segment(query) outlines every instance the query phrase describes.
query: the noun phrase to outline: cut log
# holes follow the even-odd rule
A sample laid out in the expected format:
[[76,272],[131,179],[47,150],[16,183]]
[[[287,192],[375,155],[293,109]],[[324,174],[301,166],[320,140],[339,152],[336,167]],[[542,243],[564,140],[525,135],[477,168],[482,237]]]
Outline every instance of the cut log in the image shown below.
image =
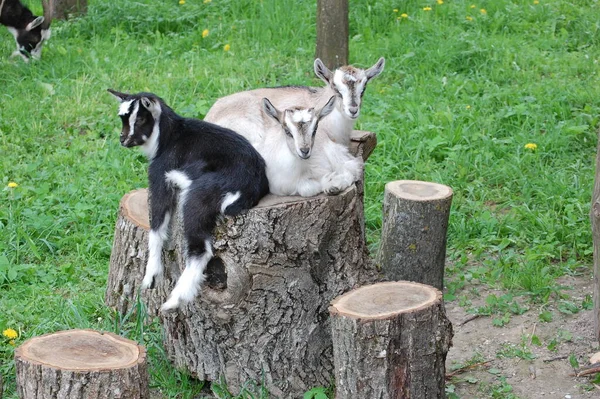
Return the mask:
[[35,337],[28,340],[15,350],[17,395],[22,399],[139,399],[149,398],[148,374],[145,348],[132,341],[108,332],[103,333],[91,330],[69,330]]
[[[301,397],[306,390],[318,385],[329,385],[333,375],[331,332],[327,310],[331,300],[342,293],[376,279],[377,271],[370,261],[365,241],[362,180],[336,196],[319,195],[311,198],[267,196],[254,208],[234,218],[226,218],[215,228],[214,257],[207,269],[207,280],[198,299],[172,314],[160,315],[165,332],[164,347],[177,368],[185,368],[199,379],[213,381],[225,376],[229,389],[235,392],[249,379],[265,382],[271,393],[279,397]],[[143,276],[146,260],[148,229],[147,190],[139,190],[126,195],[122,200],[116,230],[105,301],[122,313],[131,311]],[[159,307],[166,299],[185,266],[180,218],[173,218],[172,237],[163,254],[165,274],[154,289],[142,291],[142,299],[151,315],[157,315]],[[361,157],[368,157],[376,141],[374,133],[355,132],[352,150]]]
[[383,210],[383,223],[380,247],[377,257],[377,262],[387,280],[395,281],[402,280],[412,281],[430,285],[442,291],[445,261],[447,232],[449,216],[453,192],[450,188],[444,185],[429,182],[405,180],[401,180],[387,183],[385,187]]
[[336,383],[336,399],[375,398],[382,399],[395,398],[425,399],[445,398],[445,362],[452,338],[452,326],[445,314],[441,291],[427,285],[411,282],[402,281],[378,283],[353,290],[335,299],[330,308]]

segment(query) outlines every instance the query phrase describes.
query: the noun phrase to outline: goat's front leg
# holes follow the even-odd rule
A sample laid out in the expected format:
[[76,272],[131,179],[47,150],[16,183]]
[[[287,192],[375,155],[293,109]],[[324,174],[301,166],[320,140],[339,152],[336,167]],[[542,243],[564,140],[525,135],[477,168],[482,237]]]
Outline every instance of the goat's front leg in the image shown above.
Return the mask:
[[323,191],[327,194],[332,195],[338,194],[344,190],[352,184],[354,180],[354,176],[350,172],[344,171],[340,173],[336,172],[331,172],[326,175],[321,179],[321,183],[323,187]]
[[309,197],[314,196],[322,192],[322,186],[319,181],[312,179],[308,178],[302,180],[298,182],[297,186],[297,190],[299,195],[305,197]]
[[169,225],[173,210],[173,204],[172,195],[165,189],[161,190],[156,190],[151,192],[150,212],[151,218],[151,229],[149,234],[148,247],[148,261],[146,266],[145,273],[141,286],[141,289],[154,288],[155,279],[162,276],[163,272],[162,258],[162,251],[164,243],[168,237]]

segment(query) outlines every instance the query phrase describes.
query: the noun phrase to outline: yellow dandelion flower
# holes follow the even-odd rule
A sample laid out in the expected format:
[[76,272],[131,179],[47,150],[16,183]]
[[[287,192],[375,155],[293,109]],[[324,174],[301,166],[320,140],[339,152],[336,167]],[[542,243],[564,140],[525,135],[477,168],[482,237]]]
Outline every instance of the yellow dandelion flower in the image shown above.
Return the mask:
[[13,329],[11,328],[9,328],[3,331],[3,336],[9,339],[15,339],[18,337],[18,333]]
[[228,44],[226,44],[223,48],[223,50],[227,52],[228,51],[230,50],[231,46]]
[[208,29],[204,29],[202,32],[202,38],[206,38],[209,34],[209,30]]
[[472,9],[476,8],[476,5],[471,5],[470,8]]
[[14,188],[18,187],[18,184],[15,182],[9,182],[7,186],[10,188]]
[[483,15],[487,14],[487,11],[486,10],[482,8],[483,9],[480,9],[481,14],[485,14]]
[[524,146],[527,150],[528,149],[532,151],[535,151],[537,148],[538,147],[537,144],[533,143],[528,143]]
[[539,0],[534,0],[533,3],[534,4],[536,5],[539,4]]
[[407,13],[403,13],[399,16],[402,18],[408,18],[408,14]]
[[394,14],[395,13],[398,13],[400,11],[397,9],[393,9]]
[[467,104],[466,109],[470,109],[471,107],[472,106],[468,105]]
[[471,21],[474,19],[470,16],[466,16],[466,20]]
[[428,7],[424,7],[423,10],[426,11],[430,11],[433,9],[431,7],[427,6]]
[[206,4],[211,2],[211,0],[204,0],[203,3]]
[[179,0],[179,4],[182,5],[186,4],[185,3],[185,0]]
[[442,0],[437,0],[437,4],[440,5],[441,5],[445,2]]

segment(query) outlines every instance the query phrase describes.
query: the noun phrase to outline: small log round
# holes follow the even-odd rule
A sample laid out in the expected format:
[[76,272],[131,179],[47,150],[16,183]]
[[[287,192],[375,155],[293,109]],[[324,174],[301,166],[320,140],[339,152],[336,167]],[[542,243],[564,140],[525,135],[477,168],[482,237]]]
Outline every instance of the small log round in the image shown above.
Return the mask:
[[148,374],[145,348],[132,341],[111,333],[91,330],[68,330],[35,337],[28,340],[15,350],[17,395],[22,399],[141,399],[149,398]]
[[336,399],[373,398],[384,399],[393,398],[428,399],[445,398],[445,362],[452,338],[452,326],[445,313],[441,292],[430,286],[412,282],[401,281],[378,283],[353,290],[335,299],[330,306],[336,385]]
[[377,257],[377,262],[387,280],[395,281],[404,280],[417,282],[430,285],[442,291],[446,250],[447,229],[453,192],[448,186],[430,182],[402,180],[387,183],[385,187],[383,210],[383,223],[380,247]]

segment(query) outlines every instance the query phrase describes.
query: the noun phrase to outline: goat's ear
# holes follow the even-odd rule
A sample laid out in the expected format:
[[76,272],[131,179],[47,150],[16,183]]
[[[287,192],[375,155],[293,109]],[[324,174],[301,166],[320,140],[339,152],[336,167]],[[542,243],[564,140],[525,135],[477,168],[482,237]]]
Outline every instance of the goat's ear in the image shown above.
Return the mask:
[[154,101],[147,97],[141,97],[141,102],[144,107],[150,111],[154,110],[156,106],[156,104]]
[[335,106],[336,96],[332,96],[327,103],[318,113],[318,118],[319,120],[324,117],[330,114],[333,110]]
[[323,63],[318,57],[314,62],[314,71],[317,76],[318,77],[324,81],[325,83],[330,84],[333,74]]
[[119,92],[116,91],[111,89],[107,89],[108,92],[110,93],[121,102],[125,101],[125,100],[128,96],[127,94]]
[[25,30],[30,31],[39,26],[44,22],[44,17],[42,16],[40,16],[36,18],[26,26]]
[[380,74],[383,70],[384,69],[385,61],[384,57],[381,57],[376,64],[371,67],[365,71],[368,80],[369,80],[375,77]]
[[274,119],[279,123],[283,123],[280,121],[282,121],[281,112],[276,109],[273,105],[267,98],[263,98],[263,109],[266,114]]

